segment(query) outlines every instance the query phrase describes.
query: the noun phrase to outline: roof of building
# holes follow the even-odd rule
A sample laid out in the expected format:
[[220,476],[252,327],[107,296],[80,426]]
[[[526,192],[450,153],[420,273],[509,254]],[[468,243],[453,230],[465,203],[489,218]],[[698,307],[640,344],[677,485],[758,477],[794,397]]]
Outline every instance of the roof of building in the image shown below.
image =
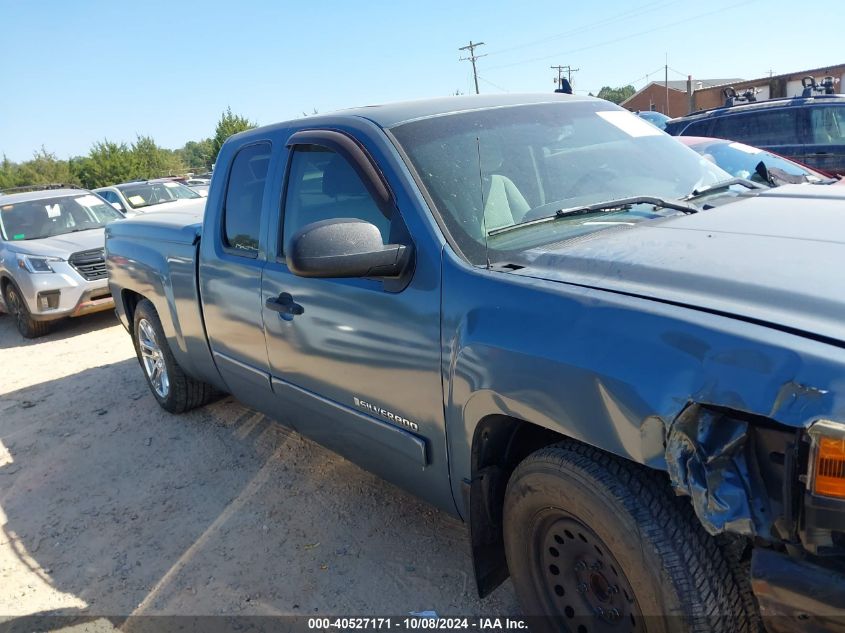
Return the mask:
[[[654,81],[650,82],[627,99],[620,104],[623,105],[645,91],[652,86],[655,85],[660,88],[664,88],[668,87],[669,89],[681,92],[686,93],[687,89],[687,80],[671,80],[667,82],[663,81]],[[695,79],[692,79],[693,90],[700,89],[726,85],[744,81],[743,79],[737,78]]]
[[728,80],[728,83],[740,83],[745,85],[752,84],[768,83],[774,80],[787,80],[794,79],[806,76],[813,76],[817,78],[841,71],[845,64],[837,64],[829,66],[810,69],[762,77],[749,80],[736,79]]

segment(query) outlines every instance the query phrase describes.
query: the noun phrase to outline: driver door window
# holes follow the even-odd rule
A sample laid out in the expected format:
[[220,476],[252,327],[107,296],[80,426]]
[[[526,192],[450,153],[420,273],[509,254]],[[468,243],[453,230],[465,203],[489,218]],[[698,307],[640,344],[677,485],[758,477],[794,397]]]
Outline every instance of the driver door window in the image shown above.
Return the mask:
[[371,223],[379,229],[383,242],[387,243],[390,230],[390,221],[380,210],[378,205],[353,167],[343,156],[326,147],[314,145],[296,146],[291,159],[284,211],[283,240],[284,249],[287,250],[291,238],[305,225],[323,220],[347,218],[358,219]]

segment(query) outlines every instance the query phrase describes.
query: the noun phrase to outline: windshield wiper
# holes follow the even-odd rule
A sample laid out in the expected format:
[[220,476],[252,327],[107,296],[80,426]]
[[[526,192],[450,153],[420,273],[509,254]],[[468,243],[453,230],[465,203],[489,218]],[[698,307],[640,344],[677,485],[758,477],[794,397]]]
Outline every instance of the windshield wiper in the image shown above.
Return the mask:
[[493,236],[516,229],[552,221],[562,218],[590,214],[604,211],[610,213],[621,210],[626,210],[637,204],[649,204],[656,207],[677,210],[687,214],[697,213],[699,209],[694,206],[680,201],[672,201],[652,196],[634,196],[636,197],[621,198],[587,205],[558,209],[554,215],[488,231],[488,235]]
[[701,189],[696,189],[682,200],[689,200],[718,191],[726,189],[732,186],[739,185],[744,186],[749,189],[766,189],[766,186],[744,178],[732,178]]
[[660,208],[665,208],[682,211],[684,213],[691,214],[699,212],[696,207],[681,202],[669,201],[658,197],[648,196],[634,196],[636,197],[623,198],[582,206],[560,209],[555,212],[554,218],[567,217],[592,213],[599,211],[610,211],[628,209],[634,205],[641,204],[650,204]]

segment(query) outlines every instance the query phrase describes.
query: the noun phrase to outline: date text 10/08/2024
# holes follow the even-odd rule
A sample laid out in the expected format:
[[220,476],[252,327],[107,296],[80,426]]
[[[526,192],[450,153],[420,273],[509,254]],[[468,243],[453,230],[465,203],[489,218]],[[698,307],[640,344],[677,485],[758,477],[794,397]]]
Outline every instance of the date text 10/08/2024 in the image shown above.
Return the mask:
[[455,618],[442,618],[426,616],[412,616],[399,618],[387,617],[318,618],[308,618],[308,630],[349,630],[372,629],[395,630],[478,630],[493,631],[516,630],[528,630],[528,625],[525,620],[517,618],[482,617],[470,618],[461,617]]

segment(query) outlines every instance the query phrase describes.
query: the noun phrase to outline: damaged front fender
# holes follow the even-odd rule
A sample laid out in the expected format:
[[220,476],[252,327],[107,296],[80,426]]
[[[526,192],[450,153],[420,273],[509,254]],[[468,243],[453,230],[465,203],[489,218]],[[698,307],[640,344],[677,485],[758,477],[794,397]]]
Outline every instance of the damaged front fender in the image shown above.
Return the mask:
[[669,430],[665,450],[667,469],[676,493],[690,496],[696,513],[705,529],[712,535],[728,532],[749,537],[783,538],[794,532],[791,488],[793,476],[791,472],[797,431],[766,421],[753,420],[731,412],[692,403],[676,418]]

